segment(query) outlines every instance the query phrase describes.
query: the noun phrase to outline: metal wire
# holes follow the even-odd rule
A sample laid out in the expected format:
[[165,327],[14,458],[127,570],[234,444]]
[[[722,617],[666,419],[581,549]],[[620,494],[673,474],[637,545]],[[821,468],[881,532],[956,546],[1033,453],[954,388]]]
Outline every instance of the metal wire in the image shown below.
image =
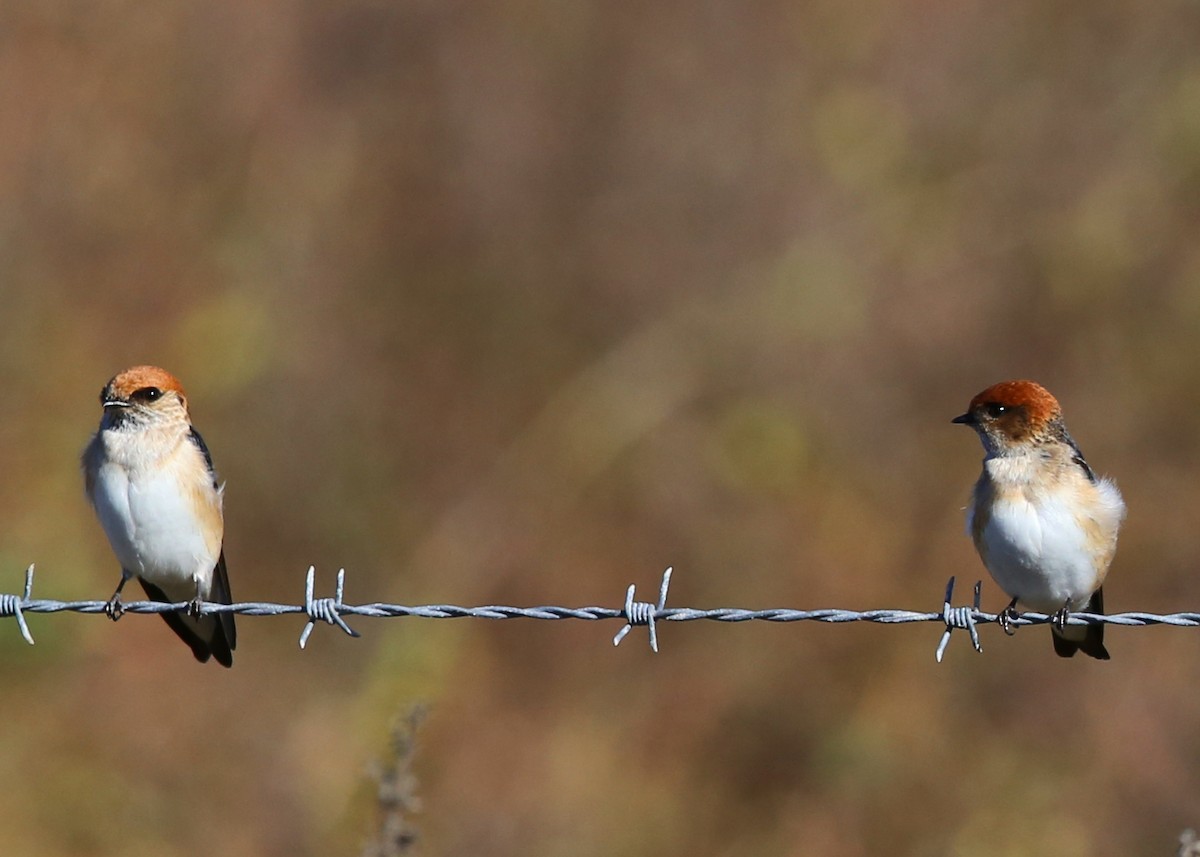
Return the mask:
[[[940,663],[954,629],[967,629],[976,651],[982,652],[977,625],[996,622],[999,615],[979,610],[981,583],[975,583],[973,607],[952,605],[955,578],[950,578],[941,610],[933,613],[889,608],[861,611],[833,608],[802,610],[786,608],[751,609],[735,608],[702,609],[665,606],[672,568],[665,569],[657,603],[634,601],[635,587],[630,585],[622,608],[545,606],[523,607],[492,605],[469,607],[442,604],[414,606],[387,603],[347,604],[343,601],[345,570],[339,570],[334,597],[315,598],[315,568],[307,569],[304,604],[295,605],[266,602],[244,602],[228,605],[206,602],[200,606],[201,615],[227,612],[245,616],[305,615],[309,618],[300,635],[300,648],[304,648],[317,622],[334,625],[352,637],[361,636],[346,623],[345,617],[409,617],[431,619],[474,618],[478,619],[595,620],[623,619],[625,623],[612,641],[617,646],[634,626],[647,626],[652,650],[658,652],[656,623],[705,620],[721,622],[788,622],[811,621],[830,623],[865,622],[884,624],[941,623],[945,627],[935,654]],[[31,646],[34,642],[26,621],[27,614],[68,612],[104,614],[107,600],[63,601],[31,598],[34,570],[33,564],[27,568],[23,595],[0,594],[0,617],[15,617],[22,636]],[[1200,627],[1200,612],[1164,614],[1133,612],[1105,615],[1080,612],[1069,614],[1068,625],[1110,624],[1131,627],[1157,625]],[[152,614],[188,610],[190,602],[173,603],[140,601],[124,603],[124,612]],[[1021,614],[1011,622],[1014,627],[1052,623],[1053,615],[1030,612]]]

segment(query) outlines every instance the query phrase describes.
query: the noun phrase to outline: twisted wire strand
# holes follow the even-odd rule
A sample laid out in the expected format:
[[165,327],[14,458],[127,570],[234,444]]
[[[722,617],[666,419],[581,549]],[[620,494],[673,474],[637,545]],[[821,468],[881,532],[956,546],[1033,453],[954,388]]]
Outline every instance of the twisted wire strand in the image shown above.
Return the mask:
[[[345,617],[448,619],[621,620],[626,623],[613,640],[616,646],[634,626],[647,626],[653,651],[658,651],[656,623],[697,621],[736,622],[764,621],[781,623],[811,621],[835,624],[857,622],[882,624],[941,623],[945,629],[936,653],[939,662],[953,630],[966,628],[977,651],[982,651],[978,638],[977,625],[997,622],[998,614],[979,609],[980,583],[976,583],[973,607],[952,605],[954,578],[949,581],[941,611],[928,612],[898,609],[855,610],[836,608],[809,609],[773,608],[769,609],[665,607],[672,568],[664,572],[658,603],[634,601],[634,586],[629,587],[623,607],[508,606],[504,605],[461,606],[448,604],[408,605],[378,602],[355,605],[343,602],[345,571],[339,571],[335,597],[314,597],[315,568],[308,568],[305,603],[243,602],[227,605],[206,602],[199,607],[202,615],[226,612],[244,616],[307,615],[299,646],[304,647],[317,621],[335,625],[351,637],[361,636],[346,623]],[[34,643],[26,622],[27,614],[71,612],[87,614],[104,614],[107,600],[61,600],[32,598],[33,566],[27,568],[24,595],[0,594],[0,617],[16,617],[22,637],[30,644]],[[1129,627],[1164,625],[1179,627],[1200,627],[1200,612],[1157,613],[1131,612],[1104,615],[1079,612],[1068,617],[1068,625],[1108,624]],[[189,602],[167,603],[148,601],[125,602],[125,613],[154,614],[188,610]],[[1030,612],[1021,614],[1011,622],[1014,627],[1052,623],[1053,615]]]

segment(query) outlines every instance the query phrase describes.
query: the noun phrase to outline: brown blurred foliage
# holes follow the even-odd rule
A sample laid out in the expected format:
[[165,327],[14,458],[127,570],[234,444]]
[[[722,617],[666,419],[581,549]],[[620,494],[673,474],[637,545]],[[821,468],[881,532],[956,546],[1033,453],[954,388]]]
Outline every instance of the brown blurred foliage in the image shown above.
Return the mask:
[[[30,560],[43,597],[107,598],[119,572],[82,498],[76,458],[99,417],[96,391],[125,364],[157,361],[181,376],[227,487],[227,558],[237,598],[297,601],[310,562],[329,592],[337,567],[348,568],[348,601],[617,605],[631,580],[648,594],[672,563],[674,605],[937,609],[946,577],[982,575],[960,515],[981,454],[975,437],[948,422],[977,390],[1004,377],[1034,377],[1056,392],[1091,463],[1119,480],[1132,510],[1106,591],[1109,610],[1198,610],[1200,427],[1200,8],[1193,2],[626,3],[260,2],[45,3],[0,10],[0,363],[8,380],[0,426],[0,587],[15,592]],[[1047,632],[983,630],[984,656],[959,639],[938,667],[935,627],[666,625],[657,657],[636,637],[613,652],[608,624],[357,620],[358,642],[326,629],[300,654],[298,619],[243,619],[236,668],[199,667],[157,619],[32,616],[35,649],[1,622],[0,853],[18,855],[302,855],[358,853],[374,810],[365,765],[386,746],[391,714],[421,700],[432,705],[417,760],[422,855],[1164,854],[1200,816],[1200,646],[1194,631],[1110,629],[1111,664],[1054,658]],[[989,580],[985,604],[1004,604]]]

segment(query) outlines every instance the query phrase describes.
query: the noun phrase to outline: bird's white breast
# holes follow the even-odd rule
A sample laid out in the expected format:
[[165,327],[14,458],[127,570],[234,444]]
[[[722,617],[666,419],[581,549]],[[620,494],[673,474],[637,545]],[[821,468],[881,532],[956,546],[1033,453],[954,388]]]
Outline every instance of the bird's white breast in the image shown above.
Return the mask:
[[1081,469],[1077,478],[1042,479],[1027,470],[1028,460],[991,458],[985,465],[993,483],[990,508],[978,537],[980,550],[990,573],[1003,590],[1029,607],[1042,612],[1055,612],[1066,604],[1072,610],[1084,609],[1092,593],[1101,585],[1115,546],[1116,534],[1125,509],[1117,488],[1107,480],[1091,483]]
[[206,591],[220,551],[220,533],[216,534],[215,550],[211,538],[207,538],[194,501],[195,491],[189,489],[198,477],[211,480],[206,471],[198,475],[187,453],[195,451],[185,447],[152,463],[124,448],[126,439],[117,432],[105,432],[115,437],[105,439],[107,453],[97,469],[93,485],[93,500],[98,517],[123,568],[157,585],[173,597],[188,598],[195,594],[196,582],[201,582]]
[[981,535],[988,568],[1002,589],[1028,606],[1043,612],[1054,612],[1069,602],[1072,609],[1082,609],[1098,585],[1098,574],[1085,530],[1078,523],[1072,503],[1066,497],[1051,495],[1034,502],[1020,496],[998,499],[993,506],[991,517]]

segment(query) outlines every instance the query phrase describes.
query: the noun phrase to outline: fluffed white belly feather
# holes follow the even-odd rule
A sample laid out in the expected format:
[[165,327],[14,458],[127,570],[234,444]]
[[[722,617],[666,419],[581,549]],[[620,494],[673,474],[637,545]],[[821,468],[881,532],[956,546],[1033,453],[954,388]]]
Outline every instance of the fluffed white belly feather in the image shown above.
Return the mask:
[[1098,574],[1094,558],[1094,546],[1088,545],[1088,537],[1067,497],[1044,496],[1037,505],[1019,496],[997,500],[982,537],[986,551],[988,569],[1002,589],[1029,607],[1042,612],[1055,612],[1069,602],[1070,609],[1082,610],[1097,587]]
[[179,482],[168,468],[159,473],[143,472],[132,482],[125,467],[111,463],[100,466],[95,482],[94,499],[97,514],[114,552],[124,569],[160,587],[171,597],[189,598],[194,595],[197,582],[207,592],[218,557],[208,548],[187,495],[179,490]]

